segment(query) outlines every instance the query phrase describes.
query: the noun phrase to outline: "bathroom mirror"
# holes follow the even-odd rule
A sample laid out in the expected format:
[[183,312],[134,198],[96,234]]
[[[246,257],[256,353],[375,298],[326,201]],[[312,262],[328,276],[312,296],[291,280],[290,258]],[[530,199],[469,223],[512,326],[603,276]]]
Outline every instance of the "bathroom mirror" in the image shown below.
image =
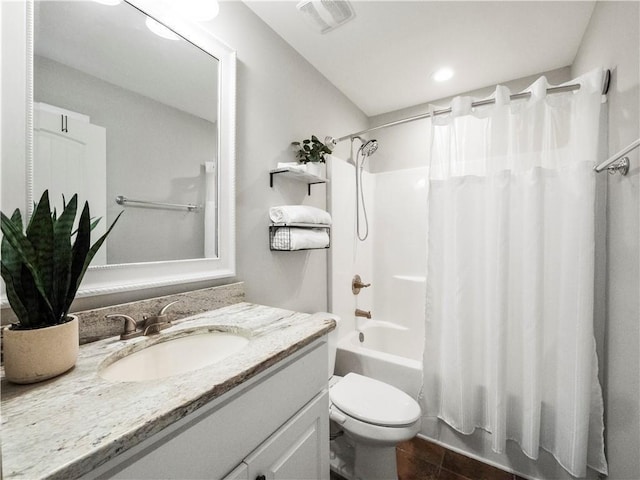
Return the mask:
[[226,277],[235,275],[234,230],[235,52],[196,23],[181,16],[179,5],[155,0],[134,0],[127,2],[65,1],[27,1],[26,20],[33,19],[33,38],[26,29],[27,59],[27,82],[34,93],[26,97],[27,141],[26,205],[30,207],[46,187],[52,199],[61,203],[61,194],[76,191],[90,203],[92,216],[104,217],[100,225],[103,231],[123,209],[124,214],[86,275],[78,296],[92,295]]

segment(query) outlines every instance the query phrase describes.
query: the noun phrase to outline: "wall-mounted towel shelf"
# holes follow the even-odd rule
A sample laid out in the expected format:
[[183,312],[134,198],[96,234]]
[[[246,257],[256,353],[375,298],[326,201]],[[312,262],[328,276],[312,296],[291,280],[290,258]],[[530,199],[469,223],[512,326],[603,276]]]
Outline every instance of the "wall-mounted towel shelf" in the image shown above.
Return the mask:
[[278,175],[281,174],[285,177],[298,181],[307,183],[308,189],[308,195],[312,194],[311,193],[311,185],[316,184],[327,183],[328,179],[314,175],[292,168],[285,167],[281,168],[274,169],[269,172],[270,178],[270,187],[273,188],[273,181],[274,175]]
[[126,205],[141,207],[156,207],[172,209],[185,209],[190,212],[196,212],[201,209],[201,205],[187,204],[177,204],[151,201],[130,199],[130,198],[120,195],[116,197],[116,201],[119,205],[128,206]]
[[269,240],[270,250],[275,251],[297,251],[302,250],[325,249],[330,248],[330,225],[319,224],[297,223],[286,224],[284,223],[272,223],[269,227]]

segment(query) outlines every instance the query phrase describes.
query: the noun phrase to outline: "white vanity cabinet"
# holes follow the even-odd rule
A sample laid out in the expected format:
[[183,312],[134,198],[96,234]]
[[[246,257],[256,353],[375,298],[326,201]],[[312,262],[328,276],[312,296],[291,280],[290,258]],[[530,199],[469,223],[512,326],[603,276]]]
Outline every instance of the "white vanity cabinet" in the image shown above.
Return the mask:
[[325,443],[329,436],[327,410],[328,412],[328,394],[324,391],[253,452],[231,473],[223,480],[253,480],[280,479],[284,480],[325,479],[329,477],[328,468],[329,451],[325,451]]
[[326,335],[188,415],[89,473],[84,478],[150,479],[165,478],[190,479],[297,479],[329,479],[329,433],[327,379],[328,373]]

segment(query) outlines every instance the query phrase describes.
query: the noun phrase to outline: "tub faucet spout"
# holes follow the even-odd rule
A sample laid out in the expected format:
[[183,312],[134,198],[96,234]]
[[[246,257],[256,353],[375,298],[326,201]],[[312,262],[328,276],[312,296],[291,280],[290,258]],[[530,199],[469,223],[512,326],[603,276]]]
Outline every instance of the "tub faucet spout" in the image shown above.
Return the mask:
[[371,319],[372,318],[371,313],[371,311],[365,311],[360,309],[356,309],[355,312],[355,316],[358,317],[363,317],[369,319]]

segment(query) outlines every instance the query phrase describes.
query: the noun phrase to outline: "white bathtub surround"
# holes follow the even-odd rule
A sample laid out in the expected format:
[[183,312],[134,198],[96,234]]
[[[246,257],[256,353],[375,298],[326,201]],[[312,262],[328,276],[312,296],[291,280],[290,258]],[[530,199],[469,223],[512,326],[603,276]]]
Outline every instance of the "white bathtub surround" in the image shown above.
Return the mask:
[[[336,375],[343,375],[353,372],[382,381],[403,391],[414,398],[418,398],[422,377],[422,347],[423,339],[410,329],[390,322],[367,320],[359,330],[350,332],[343,336],[338,343],[336,366]],[[363,342],[360,341],[360,333],[363,333]]]
[[591,168],[597,161],[602,71],[596,71],[579,78],[580,91],[546,97],[547,82],[544,77],[533,83],[531,100],[510,103],[508,88],[496,88],[496,105],[470,109],[471,98],[454,98],[451,115],[433,117],[429,205],[429,249],[424,364],[423,408],[428,418],[439,417],[462,433],[471,434],[477,427],[490,433],[492,451],[503,452],[508,439],[516,440],[529,458],[538,459],[539,448],[547,450],[574,476],[585,477],[588,467],[606,474],[607,467],[603,449],[602,395],[598,381],[593,330],[594,276],[594,215],[595,175]]
[[[366,241],[361,242],[356,239],[355,176],[354,166],[348,161],[333,155],[327,155],[330,172],[329,195],[328,203],[333,222],[332,235],[332,247],[329,251],[330,265],[330,311],[341,318],[341,336],[359,327],[361,323],[354,314],[356,308],[371,312],[375,318],[377,313],[373,306],[377,286],[373,279],[373,251],[375,232],[374,221],[371,226],[371,233]],[[363,174],[363,185],[370,217],[374,208],[371,200],[375,187],[375,177],[365,170]],[[357,296],[352,293],[351,284],[354,274],[359,274],[365,283],[372,283],[371,287],[362,290]]]
[[[424,307],[425,303],[427,170],[423,167],[373,174],[363,171],[363,183],[369,217],[371,223],[369,236],[365,242],[357,241],[355,229],[355,174],[353,165],[334,156],[330,156],[331,178],[331,210],[334,222],[332,247],[330,252],[331,264],[331,310],[342,318],[340,343],[338,347],[336,373],[342,375],[352,371],[383,381],[417,398],[422,382],[422,346],[424,335]],[[371,287],[364,289],[356,297],[348,287],[355,273],[359,274],[365,283],[371,283]],[[353,315],[356,307],[372,312],[372,320],[356,319]],[[384,155],[385,144],[381,144],[380,151],[366,161],[372,167]],[[364,333],[364,343],[359,342],[359,331]]]
[[156,342],[157,338],[140,337],[122,342],[117,337],[82,345],[75,369],[56,379],[33,386],[10,385],[2,378],[2,432],[3,478],[78,478],[136,445],[260,373],[324,335],[334,327],[334,322],[327,315],[311,315],[246,303],[240,303],[191,317],[164,331],[161,335],[211,325],[234,331],[251,332],[250,343],[241,351],[228,357],[213,368],[205,368],[182,375],[145,382],[111,382],[100,378],[97,373],[102,362],[112,354],[119,354],[141,342]]

